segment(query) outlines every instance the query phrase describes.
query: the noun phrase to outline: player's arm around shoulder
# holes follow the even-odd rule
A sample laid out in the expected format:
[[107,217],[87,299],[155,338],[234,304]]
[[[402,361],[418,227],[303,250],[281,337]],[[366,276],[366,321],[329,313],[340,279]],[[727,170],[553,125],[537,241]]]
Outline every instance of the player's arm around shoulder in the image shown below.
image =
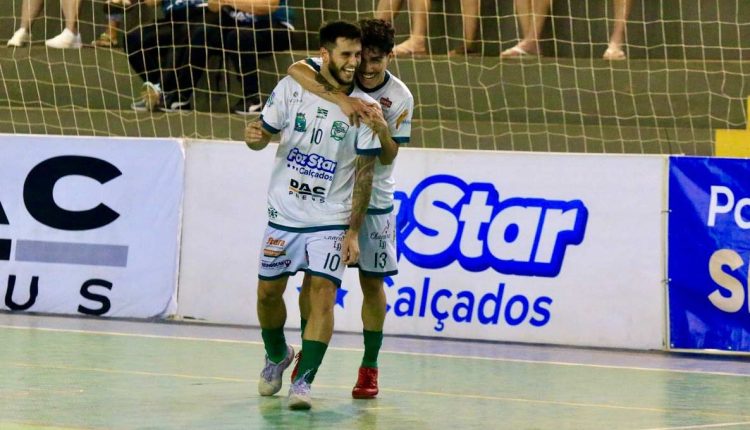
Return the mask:
[[261,119],[247,124],[245,131],[245,143],[250,149],[258,151],[264,149],[268,144],[272,138],[272,134],[264,128],[263,128]]

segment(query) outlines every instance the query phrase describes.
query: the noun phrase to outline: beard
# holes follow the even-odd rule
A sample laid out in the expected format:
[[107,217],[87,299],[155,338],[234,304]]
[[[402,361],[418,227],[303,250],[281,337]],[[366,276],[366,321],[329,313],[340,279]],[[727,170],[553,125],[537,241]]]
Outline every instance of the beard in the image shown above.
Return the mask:
[[337,67],[334,63],[329,63],[328,68],[330,74],[340,85],[345,86],[350,86],[353,82],[353,77],[348,81],[344,81],[341,77],[341,71],[344,67]]

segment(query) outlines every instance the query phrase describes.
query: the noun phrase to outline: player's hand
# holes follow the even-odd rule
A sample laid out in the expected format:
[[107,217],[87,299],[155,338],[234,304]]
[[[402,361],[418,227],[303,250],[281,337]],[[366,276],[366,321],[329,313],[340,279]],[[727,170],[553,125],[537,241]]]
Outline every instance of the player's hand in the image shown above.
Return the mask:
[[265,146],[263,141],[264,137],[260,121],[255,121],[248,124],[245,129],[245,142],[247,146],[254,150],[261,149]]
[[357,127],[358,127],[360,122],[359,118],[368,110],[369,106],[366,102],[361,99],[355,97],[343,96],[338,104],[343,113],[349,118],[349,123]]
[[362,112],[361,116],[362,122],[372,129],[376,134],[379,134],[383,131],[388,129],[388,125],[379,106],[374,104],[369,104],[366,109]]
[[358,235],[351,230],[347,230],[344,237],[342,245],[342,252],[343,262],[345,265],[349,265],[354,264],[358,262],[360,252],[358,239]]

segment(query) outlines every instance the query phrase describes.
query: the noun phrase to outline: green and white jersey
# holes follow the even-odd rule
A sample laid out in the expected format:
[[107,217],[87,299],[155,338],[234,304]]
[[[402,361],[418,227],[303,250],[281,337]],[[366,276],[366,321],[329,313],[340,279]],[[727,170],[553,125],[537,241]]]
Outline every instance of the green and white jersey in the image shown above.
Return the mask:
[[[357,83],[357,87],[374,99],[380,104],[385,119],[388,124],[392,138],[397,144],[402,145],[408,144],[410,140],[414,102],[413,96],[405,84],[390,72],[386,71],[385,81],[377,87],[372,89],[366,89]],[[396,159],[389,165],[382,165],[378,159],[375,169],[372,193],[368,213],[384,213],[390,211],[393,206],[393,198],[395,190],[395,181],[393,174]],[[306,60],[310,66],[319,72],[322,61],[320,57],[313,57]]]
[[[266,130],[274,134],[281,132],[282,136],[275,158],[268,195],[269,225],[279,229],[291,231],[312,231],[346,229],[350,218],[357,155],[378,155],[381,148],[380,142],[372,130],[363,124],[359,128],[349,124],[348,119],[337,106],[305,90],[293,78],[287,77],[280,81],[267,101],[261,113],[262,125]],[[360,98],[371,104],[374,100],[355,87],[350,96]]]

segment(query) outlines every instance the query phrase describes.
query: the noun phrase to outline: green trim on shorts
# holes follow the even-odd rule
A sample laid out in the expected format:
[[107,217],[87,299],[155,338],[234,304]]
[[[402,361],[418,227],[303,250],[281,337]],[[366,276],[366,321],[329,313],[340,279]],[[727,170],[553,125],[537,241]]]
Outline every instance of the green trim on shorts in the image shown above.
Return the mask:
[[391,213],[393,211],[394,207],[391,205],[390,207],[381,209],[379,208],[368,208],[366,212],[366,214],[371,215],[378,215]]
[[341,288],[341,279],[339,279],[331,275],[325,273],[313,271],[308,269],[304,270],[304,271],[312,276],[317,276],[330,280],[335,284],[337,288]]
[[364,276],[372,278],[383,278],[387,276],[393,276],[397,274],[398,274],[398,270],[396,270],[385,272],[375,272],[367,271],[363,270],[357,266],[359,268],[359,272],[363,274]]
[[277,224],[269,221],[268,226],[283,231],[299,233],[304,233],[324,231],[335,230],[347,230],[349,227],[349,225],[330,225],[326,226],[306,227],[298,228],[300,227],[290,227]]
[[259,279],[267,281],[271,281],[279,279],[286,276],[292,276],[296,274],[298,272],[294,271],[296,272],[284,272],[278,275],[270,276],[264,276],[259,274],[258,277]]

